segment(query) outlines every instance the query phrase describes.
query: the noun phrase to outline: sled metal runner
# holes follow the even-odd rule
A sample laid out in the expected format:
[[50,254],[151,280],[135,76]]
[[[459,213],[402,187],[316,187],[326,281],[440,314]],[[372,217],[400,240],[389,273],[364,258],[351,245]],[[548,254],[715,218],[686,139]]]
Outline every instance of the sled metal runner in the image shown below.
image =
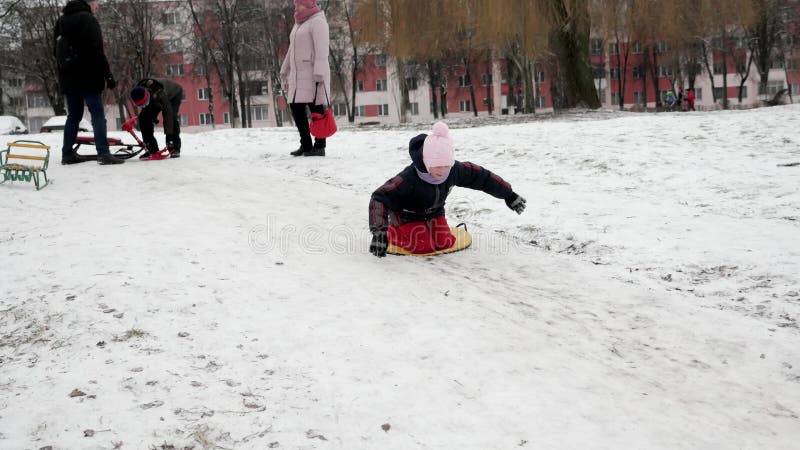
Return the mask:
[[[136,133],[134,127],[139,116],[133,116],[122,124],[122,129],[130,134],[135,140],[136,144],[124,143],[121,139],[111,137],[107,138],[111,154],[116,157],[122,159],[129,159],[134,157],[145,151],[146,146]],[[78,154],[77,152],[81,145],[90,145],[95,146],[96,144],[93,136],[78,136],[73,149],[83,161],[97,160],[97,154],[89,155]],[[171,153],[165,148],[142,159],[144,160],[158,160],[170,158]]]

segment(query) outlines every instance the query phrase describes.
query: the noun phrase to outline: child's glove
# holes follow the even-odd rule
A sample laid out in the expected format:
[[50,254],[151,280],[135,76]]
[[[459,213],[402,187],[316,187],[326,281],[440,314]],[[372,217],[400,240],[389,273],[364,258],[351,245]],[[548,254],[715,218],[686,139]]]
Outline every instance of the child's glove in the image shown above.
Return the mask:
[[369,250],[372,254],[378,257],[385,257],[387,252],[388,242],[387,231],[375,231],[373,235]]
[[521,214],[524,210],[526,206],[526,200],[522,197],[515,193],[513,193],[504,200],[507,206],[518,214]]

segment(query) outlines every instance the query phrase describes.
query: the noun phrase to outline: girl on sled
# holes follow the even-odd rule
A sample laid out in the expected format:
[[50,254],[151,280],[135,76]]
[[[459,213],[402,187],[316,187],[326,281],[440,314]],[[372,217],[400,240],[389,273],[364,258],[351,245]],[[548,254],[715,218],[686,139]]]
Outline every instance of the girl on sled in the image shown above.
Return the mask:
[[438,121],[433,127],[431,135],[421,134],[411,139],[408,149],[413,163],[372,193],[369,209],[369,226],[373,236],[369,251],[377,257],[385,257],[389,243],[415,254],[423,254],[452,247],[456,241],[444,216],[444,205],[451,190],[455,185],[483,191],[495,197],[503,199],[508,207],[520,215],[525,208],[526,200],[513,192],[511,186],[500,177],[474,163],[454,161],[454,144],[446,124]]

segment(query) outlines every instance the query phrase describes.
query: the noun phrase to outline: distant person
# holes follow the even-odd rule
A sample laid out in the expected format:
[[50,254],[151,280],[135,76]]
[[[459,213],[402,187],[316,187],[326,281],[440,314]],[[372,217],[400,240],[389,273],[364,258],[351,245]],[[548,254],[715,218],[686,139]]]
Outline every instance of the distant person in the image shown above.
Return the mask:
[[318,6],[315,0],[294,0],[295,10],[294,15],[295,23],[291,31],[289,48],[281,68],[280,74],[295,124],[300,135],[300,148],[289,153],[294,156],[325,156],[326,140],[316,137],[312,145],[309,123],[310,112],[323,113],[330,97],[329,36],[329,28],[325,15]]
[[693,88],[689,88],[687,91],[686,97],[687,103],[687,107],[689,111],[695,111],[695,93]]
[[84,107],[88,107],[91,117],[98,164],[123,164],[123,160],[115,157],[110,153],[102,95],[104,88],[113,89],[117,86],[104,52],[101,28],[93,13],[99,9],[99,0],[70,0],[63,9],[54,29],[54,53],[56,57],[60,89],[66,98],[67,114],[63,136],[62,153],[62,164],[72,164],[90,160],[78,155],[73,148],[77,138],[79,123],[83,117]]
[[666,99],[666,106],[668,111],[674,111],[675,106],[677,101],[675,96],[672,90],[671,90],[667,92]]
[[166,147],[172,159],[180,157],[181,146],[179,109],[184,95],[182,86],[168,79],[154,78],[146,78],[139,81],[129,94],[135,106],[141,109],[138,115],[138,121],[143,140],[146,146],[146,152],[139,159],[148,159],[159,152],[159,146],[154,134],[154,127],[158,120],[158,115],[161,113],[166,142]]
[[682,86],[678,86],[677,100],[676,109],[680,111],[684,102],[684,94]]
[[453,187],[460,186],[482,191],[505,201],[506,205],[518,214],[522,213],[526,205],[526,200],[514,192],[508,183],[488,170],[469,162],[462,162],[454,160],[454,143],[446,123],[438,122],[433,125],[432,135],[421,134],[411,139],[408,147],[412,163],[372,193],[369,208],[369,228],[373,235],[369,251],[377,257],[385,257],[389,243],[415,254],[422,254],[452,247],[456,242],[445,217],[445,202]]

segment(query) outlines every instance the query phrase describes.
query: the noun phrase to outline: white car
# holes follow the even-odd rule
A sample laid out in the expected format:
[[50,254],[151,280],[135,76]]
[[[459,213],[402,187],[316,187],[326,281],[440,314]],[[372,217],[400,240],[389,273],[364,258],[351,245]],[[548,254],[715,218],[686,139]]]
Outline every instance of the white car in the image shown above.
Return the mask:
[[28,133],[28,129],[19,118],[12,116],[0,116],[0,135],[17,134],[24,134]]
[[[40,130],[41,133],[56,131],[63,131],[65,126],[67,116],[54,116],[47,120],[42,126]],[[89,122],[85,119],[81,119],[79,123],[79,127],[78,131],[89,132],[93,131],[93,129]]]

